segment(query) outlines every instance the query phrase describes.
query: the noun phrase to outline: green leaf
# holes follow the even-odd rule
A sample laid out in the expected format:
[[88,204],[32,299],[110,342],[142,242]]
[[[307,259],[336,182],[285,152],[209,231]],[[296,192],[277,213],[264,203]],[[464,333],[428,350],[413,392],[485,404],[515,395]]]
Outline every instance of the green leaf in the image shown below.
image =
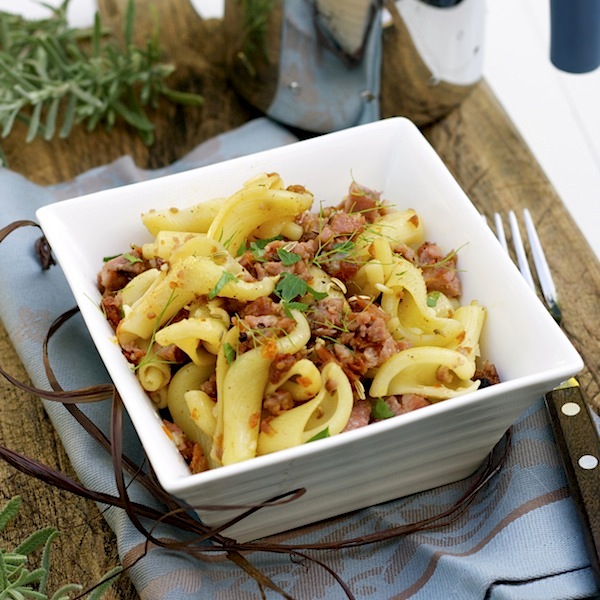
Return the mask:
[[300,255],[294,253],[287,250],[283,248],[278,248],[277,253],[283,265],[290,266],[298,262],[302,259]]
[[222,275],[214,287],[210,290],[208,295],[209,299],[214,299],[220,292],[228,283],[233,281],[237,281],[237,277],[229,271],[223,271]]
[[101,41],[102,33],[102,29],[100,17],[99,12],[95,13],[93,32],[92,33],[92,55],[96,58],[100,56]]
[[75,120],[76,109],[77,99],[75,95],[71,95],[68,100],[67,106],[63,118],[63,123],[60,130],[59,135],[60,138],[63,139],[69,136],[72,130]]
[[141,132],[151,132],[155,129],[152,123],[141,110],[137,112],[131,109],[120,101],[115,100],[111,104],[112,108],[128,123],[136,128]]
[[7,503],[0,513],[0,531],[4,530],[9,522],[16,516],[22,504],[22,500],[20,496],[15,496]]
[[258,239],[250,243],[248,249],[252,254],[256,260],[260,261],[264,261],[264,249],[270,242],[283,239],[280,235],[275,237],[262,239]]
[[23,570],[19,577],[15,582],[15,585],[22,586],[29,586],[33,584],[37,584],[41,581],[45,574],[45,569],[39,568],[30,572],[26,570]]
[[[78,29],[70,27],[67,18],[67,0],[58,9],[51,8],[52,17],[38,20],[25,20],[0,10],[0,87],[3,105],[12,107],[7,111],[0,109],[0,130],[6,138],[17,120],[28,123],[27,141],[40,135],[49,140],[56,134],[58,120],[62,123],[57,135],[63,138],[68,137],[76,124],[83,124],[89,132],[102,124],[108,129],[114,124],[117,115],[136,129],[143,141],[150,145],[154,139],[154,126],[142,106],[157,107],[160,96],[173,102],[194,106],[202,104],[201,95],[171,89],[165,81],[175,69],[174,65],[159,63],[163,51],[159,48],[157,27],[141,48],[134,45],[134,27],[136,23],[133,0],[128,1],[124,23],[125,49],[113,39],[104,40],[109,30],[103,29],[98,12],[92,28]],[[60,107],[64,107],[64,114],[60,114]]]
[[309,305],[305,303],[301,302],[293,301],[286,304],[286,305],[290,310],[294,310],[294,309],[299,311],[302,312],[306,311],[309,307]]
[[321,300],[327,297],[328,294],[325,292],[320,292],[316,290],[309,286],[308,288],[308,292],[312,295],[315,300]]
[[300,277],[294,274],[283,272],[275,287],[275,293],[284,301],[289,302],[300,296],[304,296],[308,291],[308,284]]
[[326,292],[319,292],[308,285],[307,282],[300,277],[292,273],[283,272],[275,287],[274,291],[284,302],[289,303],[296,298],[304,296],[306,293],[310,293],[314,298],[316,300],[321,300],[328,296]]
[[120,565],[112,569],[105,574],[102,579],[101,583],[90,592],[87,597],[87,600],[101,600],[108,589],[112,584],[115,577],[122,573],[123,569]]
[[243,241],[239,246],[236,255],[237,258],[240,258],[246,252],[248,248],[247,244],[247,240],[243,240]]
[[39,585],[39,591],[43,593],[45,592],[50,572],[50,558],[51,544],[54,539],[60,534],[56,531],[47,539],[42,555],[41,566],[45,571],[45,575],[41,579]]
[[27,555],[30,554],[38,548],[44,546],[56,533],[56,529],[52,527],[48,527],[39,530],[33,533],[24,540],[15,550],[15,552]]
[[231,364],[235,359],[236,355],[236,351],[230,343],[226,342],[223,347],[224,353],[225,358],[227,362],[227,364]]
[[135,20],[135,5],[133,0],[129,0],[127,4],[125,17],[124,24],[124,37],[126,48],[129,48],[133,43],[133,31]]
[[60,99],[61,98],[57,97],[52,100],[46,116],[46,122],[45,126],[44,139],[47,141],[51,140],[54,136],[56,128],[56,124],[58,111],[60,103]]
[[309,443],[317,440],[324,439],[330,437],[330,434],[329,427],[326,427],[326,428],[309,439],[306,443]]
[[372,408],[372,415],[374,419],[381,420],[387,419],[395,416],[395,415],[383,398],[377,398]]
[[172,101],[183,105],[190,106],[201,106],[204,101],[203,97],[193,93],[183,92],[166,88],[162,92],[165,97]]
[[52,595],[51,600],[70,600],[72,596],[71,595],[72,592],[80,592],[83,588],[80,584],[66,584],[59,589]]
[[122,256],[132,264],[139,263],[137,262],[142,262],[142,259],[129,253],[124,253]]
[[348,254],[352,252],[355,248],[355,243],[350,239],[349,239],[342,242],[334,243],[332,249],[341,254]]
[[30,117],[28,132],[26,138],[27,143],[31,142],[37,134],[40,128],[40,123],[42,107],[43,106],[42,102],[38,102],[34,107],[31,118]]

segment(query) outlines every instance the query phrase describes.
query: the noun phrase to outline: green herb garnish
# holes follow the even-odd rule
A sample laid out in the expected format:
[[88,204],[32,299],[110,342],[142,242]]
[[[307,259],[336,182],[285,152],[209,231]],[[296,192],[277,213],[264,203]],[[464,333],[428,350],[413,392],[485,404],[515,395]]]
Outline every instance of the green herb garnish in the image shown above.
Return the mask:
[[253,256],[257,261],[261,262],[265,262],[264,253],[265,248],[271,241],[281,240],[283,236],[279,235],[274,237],[262,239],[258,239],[251,242],[248,247],[244,242],[244,248],[250,251]]
[[[50,558],[51,543],[60,534],[54,527],[48,527],[39,530],[30,535],[13,550],[0,547],[0,598],[41,600],[71,598],[71,594],[81,592],[84,588],[78,584],[67,584],[57,589],[51,597],[47,593],[47,586],[51,565]],[[18,513],[22,503],[20,496],[14,496],[0,511],[0,534]],[[85,596],[90,600],[98,600],[104,596],[114,577],[122,571],[122,567],[116,567],[104,576],[101,583]],[[40,566],[32,570],[28,569],[33,559],[30,555],[41,549]]]
[[124,253],[122,256],[129,262],[132,264],[139,263],[137,262],[142,262],[142,259],[129,253]]
[[227,364],[231,364],[235,359],[236,355],[236,351],[232,345],[228,342],[226,342],[223,347],[224,355],[227,362]]
[[381,420],[390,418],[396,415],[389,407],[383,398],[378,398],[373,405],[372,410],[372,415],[374,419]]
[[208,295],[209,299],[214,299],[220,292],[228,283],[233,281],[237,281],[237,277],[229,271],[223,271],[223,272],[220,278],[213,288],[210,290]]
[[297,298],[309,293],[313,296],[315,300],[321,300],[328,296],[326,292],[319,292],[310,287],[305,280],[295,274],[283,272],[274,290],[277,295],[285,302],[290,302]]
[[329,427],[326,427],[326,428],[309,439],[306,443],[312,442],[317,440],[324,439],[330,437],[330,434]]
[[119,118],[132,126],[146,144],[152,144],[154,137],[154,126],[146,112],[146,107],[156,108],[160,96],[181,104],[198,105],[203,101],[200,96],[171,89],[164,82],[174,70],[174,66],[158,62],[161,55],[156,31],[147,41],[144,49],[133,45],[133,26],[135,22],[134,1],[128,1],[124,25],[124,42],[121,46],[111,39],[106,40],[106,32],[97,13],[93,28],[85,30],[70,27],[66,17],[69,0],[64,0],[59,7],[53,8],[51,17],[38,20],[28,20],[8,12],[0,12],[0,129],[4,138],[9,135],[17,119],[28,124],[27,143],[39,135],[48,141],[57,134],[62,138],[68,137],[75,125],[82,124],[91,132],[101,123],[110,130]]
[[284,266],[290,266],[300,261],[301,260],[301,256],[287,250],[283,248],[278,248],[277,253],[281,261]]

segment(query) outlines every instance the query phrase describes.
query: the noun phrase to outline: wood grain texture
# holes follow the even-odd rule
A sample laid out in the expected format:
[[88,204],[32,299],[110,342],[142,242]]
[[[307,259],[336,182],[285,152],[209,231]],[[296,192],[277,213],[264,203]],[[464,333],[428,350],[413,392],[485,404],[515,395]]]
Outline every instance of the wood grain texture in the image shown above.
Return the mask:
[[[481,84],[451,113],[423,131],[472,201],[485,213],[530,207],[556,279],[563,307],[565,329],[589,366],[580,378],[585,395],[600,407],[600,337],[597,330],[600,323],[600,265],[519,135],[485,84]],[[227,82],[225,49],[221,22],[199,20],[186,0],[163,0],[153,3],[137,0],[137,33],[141,41],[158,21],[166,59],[178,65],[170,83],[174,87],[203,94],[205,101],[200,108],[184,108],[165,103],[151,115],[156,124],[156,144],[147,148],[128,128],[119,126],[110,133],[100,130],[91,134],[78,130],[66,141],[24,143],[25,131],[17,128],[2,144],[10,168],[43,185],[70,179],[87,170],[130,154],[140,167],[155,168],[169,164],[206,139],[235,127],[258,114],[235,94]],[[0,502],[18,493],[24,498],[24,509],[8,541],[16,541],[41,526],[54,525],[63,531],[54,551],[54,570],[50,587],[71,581],[90,584],[118,562],[115,539],[95,505],[32,481],[3,463],[0,467]],[[70,464],[39,400],[18,391],[0,380],[0,443],[73,475]],[[0,361],[15,377],[27,378],[4,330],[0,327]],[[104,20],[119,31],[126,0],[99,0]],[[394,84],[390,79],[383,81],[382,97],[387,116],[402,111],[394,102]],[[125,576],[116,584],[109,597],[130,600],[138,596]]]

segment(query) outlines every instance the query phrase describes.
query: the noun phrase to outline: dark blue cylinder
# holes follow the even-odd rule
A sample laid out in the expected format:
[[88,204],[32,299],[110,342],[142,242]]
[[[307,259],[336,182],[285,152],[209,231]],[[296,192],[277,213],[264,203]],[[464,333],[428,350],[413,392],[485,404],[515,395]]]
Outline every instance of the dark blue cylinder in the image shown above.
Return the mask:
[[551,43],[550,54],[551,62],[558,68],[569,73],[584,73],[592,71],[600,65],[600,0],[550,0],[551,12]]

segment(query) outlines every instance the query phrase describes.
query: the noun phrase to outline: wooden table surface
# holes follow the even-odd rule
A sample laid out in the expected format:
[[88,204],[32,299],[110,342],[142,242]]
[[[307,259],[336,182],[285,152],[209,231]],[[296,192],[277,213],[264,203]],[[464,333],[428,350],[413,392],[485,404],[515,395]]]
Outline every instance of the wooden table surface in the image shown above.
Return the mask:
[[[600,265],[535,160],[484,82],[460,106],[437,123],[423,128],[425,134],[472,201],[485,213],[530,207],[555,276],[563,308],[565,330],[588,366],[579,378],[585,395],[598,408],[600,404]],[[77,129],[67,141],[37,141],[25,145],[25,130],[17,128],[1,143],[10,168],[41,184],[53,184],[70,178],[129,153],[141,167],[154,168],[167,165],[206,139],[235,127],[257,115],[256,111],[244,104],[228,86],[220,21],[201,21],[186,0],[163,0],[154,4],[160,25],[160,37],[167,59],[178,66],[170,83],[174,87],[203,94],[206,100],[201,108],[185,108],[164,103],[152,117],[157,126],[156,144],[145,147],[135,134],[123,127],[89,134]],[[15,527],[4,533],[8,544],[43,526],[53,525],[64,532],[54,546],[51,589],[68,582],[92,584],[107,570],[119,563],[114,536],[94,504],[33,481],[2,462],[0,466],[0,503],[19,493],[25,503]],[[2,380],[0,384],[0,443],[73,475],[71,466],[39,400],[17,390]],[[4,330],[0,324],[0,365],[22,380],[28,378]],[[99,0],[102,19],[119,30],[126,0]],[[387,82],[393,79],[393,64],[384,63],[382,91],[382,117],[395,115],[394,99]],[[141,39],[153,25],[149,2],[138,0],[136,30]],[[126,577],[116,583],[107,598],[138,598],[135,590]]]

